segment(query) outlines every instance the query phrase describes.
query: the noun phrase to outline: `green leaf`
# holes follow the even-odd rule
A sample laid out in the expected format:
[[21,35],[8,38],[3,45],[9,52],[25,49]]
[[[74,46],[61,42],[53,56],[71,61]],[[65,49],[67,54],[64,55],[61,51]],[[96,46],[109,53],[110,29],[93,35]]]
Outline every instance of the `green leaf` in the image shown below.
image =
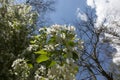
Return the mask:
[[56,39],[56,37],[54,36],[50,38],[48,42],[49,43],[55,43]]
[[74,70],[78,71],[79,69],[80,68],[76,66],[74,69]]
[[70,46],[74,46],[76,44],[72,41],[68,41],[68,45]]
[[47,55],[40,55],[36,60],[37,63],[39,63],[49,60],[49,56],[48,58]]
[[33,65],[32,64],[28,64],[29,67],[32,68],[33,68]]
[[44,50],[39,50],[41,51],[33,52],[36,54],[49,54]]
[[54,66],[56,63],[56,61],[51,61],[50,65],[48,66],[50,67]]
[[63,57],[66,58],[67,58],[67,54],[64,54]]
[[33,40],[35,41],[30,41],[31,44],[33,44],[37,41]]
[[41,35],[38,35],[33,37],[37,40],[38,40],[40,36]]
[[41,79],[42,80],[46,80],[43,76]]

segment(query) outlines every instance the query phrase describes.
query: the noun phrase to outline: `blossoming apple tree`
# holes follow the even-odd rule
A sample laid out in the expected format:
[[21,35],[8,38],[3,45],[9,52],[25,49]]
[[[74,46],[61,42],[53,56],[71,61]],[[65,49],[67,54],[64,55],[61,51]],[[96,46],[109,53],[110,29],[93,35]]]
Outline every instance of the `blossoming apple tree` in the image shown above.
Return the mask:
[[[75,28],[73,26],[69,26],[53,25],[54,26],[41,28],[39,30],[39,34],[35,36],[34,35],[31,41],[30,40],[31,45],[29,46],[28,50],[33,52],[32,55],[32,60],[28,59],[29,64],[30,63],[29,67],[32,66],[30,70],[26,71],[27,74],[28,72],[28,76],[24,76],[27,77],[32,74],[33,75],[34,73],[34,79],[37,80],[41,79],[46,80],[75,80],[76,74],[78,70],[78,66],[77,64],[80,56],[80,52],[83,47],[82,46],[82,41],[76,37]],[[18,71],[16,71],[14,67],[18,65],[17,64],[14,65],[15,62],[13,64],[13,68],[16,73],[20,72]],[[18,64],[21,62],[22,61],[18,61]],[[24,63],[24,58],[23,61]],[[24,67],[23,70],[24,72]]]

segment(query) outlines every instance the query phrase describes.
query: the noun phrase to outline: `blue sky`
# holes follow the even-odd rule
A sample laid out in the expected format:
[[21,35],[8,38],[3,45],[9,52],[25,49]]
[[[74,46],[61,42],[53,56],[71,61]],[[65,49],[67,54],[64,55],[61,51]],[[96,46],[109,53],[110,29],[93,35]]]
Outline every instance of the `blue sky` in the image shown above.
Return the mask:
[[[107,17],[109,21],[112,17],[112,19],[116,19],[118,18],[117,16],[120,16],[120,6],[119,8],[120,3],[119,0],[56,0],[56,4],[55,5],[56,11],[54,13],[50,14],[50,16],[52,20],[53,23],[64,24],[71,24],[74,20],[75,22],[75,20],[77,16],[77,10],[79,7],[80,11],[84,11],[86,8],[86,6],[90,6],[92,8],[96,8],[96,13],[98,17],[98,19],[97,19],[100,24],[104,19],[106,17]],[[114,16],[115,14],[116,16]]]
[[53,23],[56,24],[54,23],[61,24],[71,24],[76,20],[77,14],[77,9],[80,8],[81,10],[81,11],[85,8],[86,4],[85,1],[87,0],[57,0],[56,5],[55,3],[55,7],[56,11],[53,13],[52,13],[50,17],[51,17]]

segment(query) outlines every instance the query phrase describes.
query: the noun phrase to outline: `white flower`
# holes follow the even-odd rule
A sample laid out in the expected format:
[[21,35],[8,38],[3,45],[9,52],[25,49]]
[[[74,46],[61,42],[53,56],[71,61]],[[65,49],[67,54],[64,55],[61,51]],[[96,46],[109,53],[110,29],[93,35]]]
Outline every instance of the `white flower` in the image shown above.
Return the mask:
[[50,34],[51,32],[51,28],[47,28],[47,34]]
[[33,47],[33,45],[28,45],[30,46],[26,49],[29,51],[31,51]]
[[75,31],[75,27],[73,26],[68,26],[68,30],[74,32]]
[[55,47],[58,47],[59,45],[60,44],[55,44]]
[[63,51],[66,52],[67,52],[67,48],[64,48]]
[[67,29],[66,25],[62,25],[64,26],[61,26],[61,30],[67,30]]
[[45,28],[40,28],[39,31],[43,31],[44,29]]
[[57,31],[53,28],[50,28],[50,32],[55,32]]
[[46,67],[42,66],[38,69],[43,70],[45,70],[45,68]]
[[65,33],[62,33],[61,35],[60,33],[60,37],[63,39],[65,39],[66,38]]
[[23,59],[18,59],[14,61],[12,65],[13,68],[17,66],[18,64],[20,65],[22,65],[18,63],[25,63],[25,60]]
[[53,29],[58,30],[60,29],[60,25],[54,24],[56,25],[52,25],[51,28],[55,28]]
[[44,50],[48,50],[49,51],[54,50],[54,46],[50,44],[48,45],[43,46],[45,47]]
[[69,65],[70,64],[70,60],[68,59],[66,59],[66,61]]

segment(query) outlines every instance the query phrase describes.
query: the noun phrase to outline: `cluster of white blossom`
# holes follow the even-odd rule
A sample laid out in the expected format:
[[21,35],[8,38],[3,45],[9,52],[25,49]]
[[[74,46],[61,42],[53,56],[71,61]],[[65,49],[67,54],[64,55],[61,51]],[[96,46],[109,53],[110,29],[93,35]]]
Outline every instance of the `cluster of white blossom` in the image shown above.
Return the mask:
[[24,79],[24,80],[29,76],[29,72],[30,68],[28,67],[27,62],[23,59],[18,59],[14,61],[12,65],[13,70],[13,74],[14,74],[20,78],[22,79],[20,80]]
[[26,49],[29,51],[35,50],[34,51],[39,47],[39,46],[35,44],[33,45],[28,45],[30,46]]
[[49,69],[48,73],[48,77],[51,79],[60,80],[64,80],[62,79],[67,80],[75,80],[76,76],[75,74],[78,72],[78,65],[75,64],[72,59],[67,59],[66,64],[63,64],[62,66],[58,64],[57,64]]
[[[73,58],[73,53],[71,52],[75,52],[78,56],[79,58],[80,54],[80,53],[76,51],[83,48],[82,46],[83,42],[79,39],[77,37],[75,32],[75,28],[74,26],[70,26],[62,25],[64,26],[58,25],[52,25],[51,27],[45,28],[40,28],[39,30],[41,34],[44,33],[46,33],[46,40],[47,40],[45,44],[43,49],[46,51],[51,52],[58,51],[55,56],[54,59],[57,60],[55,65],[48,69],[48,71],[47,78],[44,79],[64,80],[62,79],[67,80],[75,80],[75,77],[78,70],[78,66],[75,62],[74,64],[75,60]],[[62,58],[63,60],[62,64],[61,66],[61,61],[59,61],[59,58]],[[62,54],[67,54],[67,56],[65,59]],[[40,79],[44,77],[43,76],[39,76],[37,75]],[[43,71],[45,70],[42,70],[39,72]]]
[[[43,80],[41,79],[46,80],[50,80],[44,76],[46,74],[45,70],[46,68],[45,67],[41,65],[36,71],[35,74],[35,80]],[[39,74],[40,74],[40,75],[39,76]]]
[[[69,26],[63,25],[63,26],[55,24],[56,25],[49,26],[51,27],[46,28],[47,30],[47,34],[50,34],[55,32],[64,31],[66,30],[74,32],[75,31],[75,27],[73,26]],[[46,30],[44,28],[40,28],[39,31],[41,31]]]
[[[67,49],[71,50],[75,50],[79,45],[79,48],[82,48],[81,43],[82,45],[82,41],[77,38],[76,36],[77,36],[75,31],[75,27],[74,26],[70,26],[62,25],[64,26],[59,25],[55,24],[57,25],[52,25],[51,27],[45,28],[40,28],[39,31],[42,32],[46,33],[47,34],[46,38],[47,36],[47,42],[48,42],[52,39],[54,38],[55,39],[53,43],[54,44],[48,44],[44,46],[46,51],[47,49],[48,51],[56,49],[56,48],[59,49],[59,48],[61,45],[61,44],[65,46],[63,49],[63,51],[67,51]],[[67,44],[75,44],[73,43],[77,43],[80,44],[76,47],[75,45],[74,47]]]
[[[35,74],[37,74],[35,76],[35,80],[43,80],[41,79],[48,80],[76,80],[76,75],[75,75],[78,71],[78,65],[75,64],[71,58],[71,60],[69,59],[68,58],[66,62],[68,63],[61,65],[57,64],[52,67],[48,69],[48,74],[45,76],[41,76],[44,75],[45,75],[45,70],[44,66],[42,66],[37,70]],[[40,74],[42,75],[39,75]]]

